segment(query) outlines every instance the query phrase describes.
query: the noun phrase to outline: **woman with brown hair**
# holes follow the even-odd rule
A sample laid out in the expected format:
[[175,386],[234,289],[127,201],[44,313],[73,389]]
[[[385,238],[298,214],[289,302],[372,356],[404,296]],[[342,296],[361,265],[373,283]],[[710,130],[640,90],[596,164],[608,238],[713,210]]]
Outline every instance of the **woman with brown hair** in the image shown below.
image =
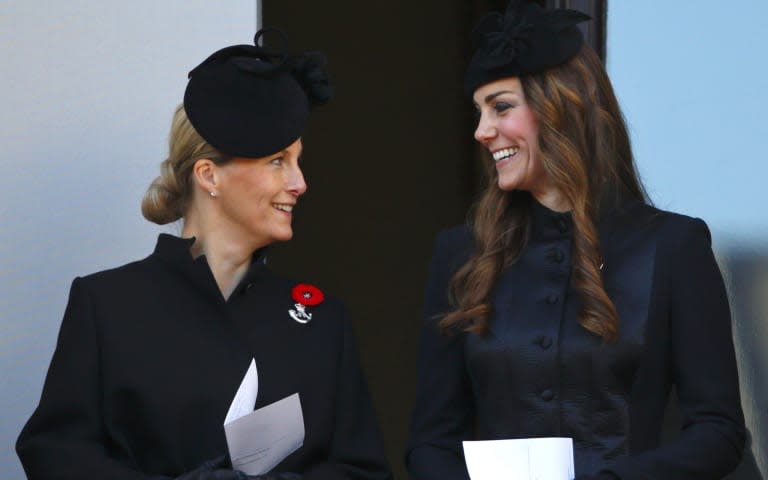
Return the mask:
[[[652,208],[637,176],[625,123],[602,63],[583,41],[577,24],[590,18],[578,12],[566,10],[545,11],[535,4],[512,0],[505,14],[488,14],[474,32],[478,46],[464,81],[480,117],[474,138],[490,153],[488,186],[473,211],[470,224],[440,233],[430,268],[418,373],[418,389],[406,464],[414,480],[468,479],[461,441],[569,436],[573,441],[576,479],[635,480],[722,479],[740,460],[745,436],[726,291],[710,246],[710,235],[704,221]],[[675,387],[683,420],[680,437],[660,446],[659,434],[671,387]]]
[[[29,479],[190,480],[326,480],[387,480],[391,478],[358,355],[349,317],[341,301],[312,286],[275,275],[266,265],[265,248],[272,243],[292,239],[292,213],[307,188],[299,163],[303,150],[301,138],[312,106],[326,102],[331,94],[323,56],[317,52],[292,55],[260,46],[261,30],[251,45],[237,45],[218,50],[190,72],[183,105],[176,109],[170,134],[168,158],[162,163],[161,174],[150,186],[141,207],[145,218],[160,225],[182,219],[181,237],[161,233],[153,253],[143,260],[75,279],[40,403],[21,433],[16,448]],[[232,419],[292,397],[293,410],[277,416],[275,425],[261,423],[240,437],[237,456],[223,425],[235,409],[241,412]],[[258,468],[254,467],[276,444],[286,447]],[[286,418],[294,425],[292,440],[286,444]]]

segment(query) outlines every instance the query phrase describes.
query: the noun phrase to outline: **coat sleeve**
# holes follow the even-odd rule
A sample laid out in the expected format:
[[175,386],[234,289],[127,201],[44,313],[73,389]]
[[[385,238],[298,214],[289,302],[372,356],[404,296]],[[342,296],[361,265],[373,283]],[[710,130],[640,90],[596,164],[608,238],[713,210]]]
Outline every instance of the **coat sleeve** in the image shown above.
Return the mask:
[[102,426],[101,395],[98,336],[88,294],[82,280],[78,278],[72,282],[68,303],[60,330],[56,348],[46,378],[39,405],[23,429],[17,441],[16,449],[28,478],[32,480],[79,480],[87,478],[106,478],[124,480],[150,479],[109,456],[105,443],[105,436]]
[[464,365],[464,334],[444,335],[440,332],[437,324],[441,316],[450,311],[448,288],[451,278],[461,260],[450,253],[455,247],[454,236],[446,232],[438,236],[429,271],[424,310],[425,317],[420,340],[417,393],[406,457],[406,463],[412,480],[469,480],[464,460],[461,441],[470,438],[474,419],[474,406],[471,387]]
[[676,235],[675,247],[671,250],[669,292],[670,296],[669,333],[671,340],[671,372],[677,391],[682,421],[682,432],[676,440],[655,449],[619,460],[610,470],[625,480],[645,479],[694,480],[720,479],[736,467],[741,457],[745,440],[745,427],[740,401],[738,377],[732,337],[730,311],[724,283],[712,251],[710,233],[704,221],[696,219],[687,221],[681,234]]
[[343,347],[340,353],[339,370],[337,378],[335,409],[335,422],[332,440],[327,460],[313,465],[304,471],[303,480],[391,480],[392,476],[385,454],[372,402],[360,364],[359,355],[351,323],[346,310],[343,306]]

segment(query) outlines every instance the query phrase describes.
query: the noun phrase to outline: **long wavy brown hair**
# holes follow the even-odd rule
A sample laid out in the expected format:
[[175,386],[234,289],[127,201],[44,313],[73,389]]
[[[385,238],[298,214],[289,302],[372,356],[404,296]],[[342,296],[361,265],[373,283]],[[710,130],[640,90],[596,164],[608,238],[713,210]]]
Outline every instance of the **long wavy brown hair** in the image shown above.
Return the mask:
[[[584,45],[577,55],[564,64],[536,74],[527,75],[520,78],[525,97],[538,122],[539,159],[553,184],[565,197],[572,208],[573,232],[572,255],[572,281],[581,298],[582,305],[578,320],[583,327],[610,342],[616,339],[618,331],[618,315],[613,303],[606,293],[600,272],[601,254],[596,225],[600,213],[610,210],[629,200],[647,201],[647,196],[638,176],[624,119],[603,64],[591,48]],[[441,319],[440,326],[444,332],[463,330],[485,335],[492,310],[491,297],[494,285],[502,271],[515,262],[525,247],[529,236],[530,222],[527,192],[500,190],[493,162],[488,162],[488,186],[471,211],[470,219],[475,241],[475,250],[469,260],[455,273],[450,286],[450,294],[454,310]]]

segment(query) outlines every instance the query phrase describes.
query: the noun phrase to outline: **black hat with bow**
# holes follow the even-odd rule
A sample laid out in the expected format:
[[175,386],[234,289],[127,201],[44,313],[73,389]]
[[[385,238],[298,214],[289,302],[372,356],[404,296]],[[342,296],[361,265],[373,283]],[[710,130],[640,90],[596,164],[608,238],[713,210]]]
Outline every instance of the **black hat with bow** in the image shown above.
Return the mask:
[[471,60],[465,76],[465,91],[470,95],[479,87],[487,83],[506,77],[515,77],[540,72],[564,63],[579,52],[584,39],[576,24],[592,18],[579,11],[562,9],[546,10],[537,4],[524,0],[511,0],[504,14],[493,12],[482,18],[472,35],[475,52]]
[[325,103],[332,96],[332,89],[325,69],[326,63],[325,56],[318,52],[308,52],[298,55],[288,55],[284,35],[279,30],[271,29],[281,36],[283,41],[283,50],[271,50],[258,43],[268,28],[256,32],[253,45],[235,45],[218,50],[190,72],[184,98],[184,108],[191,123],[198,133],[215,148],[228,155],[242,157],[263,157],[282,150],[297,140],[303,133],[311,107]]

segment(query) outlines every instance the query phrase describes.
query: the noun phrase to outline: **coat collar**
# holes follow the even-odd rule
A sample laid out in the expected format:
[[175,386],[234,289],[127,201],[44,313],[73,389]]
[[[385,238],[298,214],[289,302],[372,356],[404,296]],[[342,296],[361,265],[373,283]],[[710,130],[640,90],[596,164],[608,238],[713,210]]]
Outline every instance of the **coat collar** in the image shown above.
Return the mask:
[[557,212],[550,209],[540,203],[531,195],[529,195],[529,208],[531,231],[531,238],[540,241],[550,241],[564,238],[570,236],[573,229],[573,224],[571,212]]
[[[192,257],[190,249],[196,240],[196,237],[183,238],[167,234],[161,233],[158,238],[153,255],[173,270],[180,274],[192,283],[197,288],[208,295],[215,297],[218,301],[225,302],[206,259],[205,255],[201,255],[196,258]],[[243,287],[252,283],[257,279],[266,274],[267,247],[258,250],[253,253],[250,267],[232,294],[240,291]]]
[[[556,212],[539,203],[533,196],[529,194],[529,212],[531,219],[531,239],[549,241],[572,237],[573,231],[573,221],[571,212]],[[616,227],[626,223],[637,222],[638,219],[629,214],[646,204],[637,200],[628,200],[606,208],[600,214],[596,226],[601,239],[608,236]]]

